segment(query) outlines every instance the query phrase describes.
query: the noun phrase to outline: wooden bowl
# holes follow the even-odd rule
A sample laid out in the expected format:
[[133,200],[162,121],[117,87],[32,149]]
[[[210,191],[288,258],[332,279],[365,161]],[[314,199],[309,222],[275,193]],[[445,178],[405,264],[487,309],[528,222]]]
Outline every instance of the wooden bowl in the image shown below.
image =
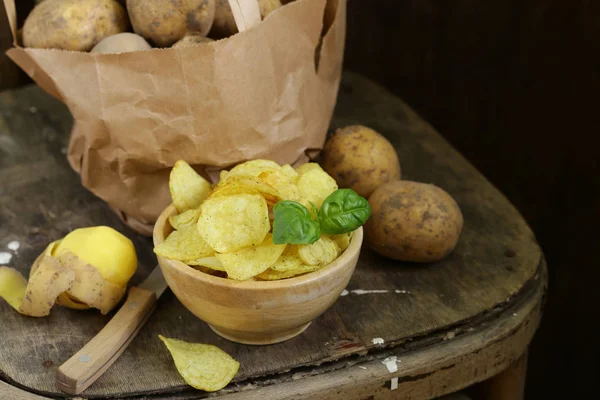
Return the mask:
[[[260,345],[276,343],[295,337],[304,331],[314,319],[327,310],[338,298],[350,280],[358,260],[363,239],[363,232],[361,227],[354,232],[348,248],[333,262],[320,270],[297,277],[276,281],[238,281],[213,276],[197,270],[179,261],[158,257],[162,272],[170,288],[182,304],[197,317],[209,324],[212,330],[221,336],[235,342]],[[162,212],[155,225],[153,235],[154,245],[163,242],[173,229],[168,221],[169,216],[177,214],[175,207],[171,205]]]

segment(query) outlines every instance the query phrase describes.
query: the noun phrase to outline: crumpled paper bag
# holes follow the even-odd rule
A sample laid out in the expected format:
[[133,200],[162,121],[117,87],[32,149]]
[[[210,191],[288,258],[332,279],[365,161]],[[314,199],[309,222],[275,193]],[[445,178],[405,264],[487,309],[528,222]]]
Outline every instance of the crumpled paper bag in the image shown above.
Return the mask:
[[[158,216],[171,201],[168,186],[169,171],[177,160],[183,159],[205,177],[216,182],[220,170],[250,159],[265,158],[281,163],[303,163],[311,155],[322,149],[335,104],[341,75],[346,28],[346,0],[296,0],[274,11],[255,27],[225,39],[196,47],[156,49],[120,54],[96,54],[49,49],[22,48],[17,41],[7,53],[40,87],[66,104],[74,117],[68,152],[68,160],[73,169],[79,173],[84,186],[107,203],[123,220],[140,233],[149,234]],[[13,35],[17,39],[14,0],[4,0]]]

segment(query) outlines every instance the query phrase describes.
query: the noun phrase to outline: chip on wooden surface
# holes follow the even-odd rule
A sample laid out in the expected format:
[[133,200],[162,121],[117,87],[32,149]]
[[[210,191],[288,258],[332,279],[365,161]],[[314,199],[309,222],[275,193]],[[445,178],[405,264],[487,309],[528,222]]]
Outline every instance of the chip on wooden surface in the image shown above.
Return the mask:
[[198,230],[197,225],[190,225],[174,231],[169,234],[165,241],[154,247],[154,252],[159,256],[170,259],[184,261],[193,260],[213,255],[215,251],[211,247],[204,239]]
[[260,245],[243,248],[235,252],[225,253],[216,255],[230,278],[237,280],[247,280],[263,272],[273,265],[281,255],[285,249],[287,245],[277,245],[272,242],[272,235],[268,234]]
[[302,245],[298,245],[298,255],[305,265],[315,265],[324,266],[330,263],[338,257],[338,248],[339,248],[335,242],[326,236],[323,236],[312,244]]
[[274,264],[269,268],[275,271],[283,272],[293,270],[299,268],[303,263],[298,254],[298,249],[297,245],[287,245],[284,251]]
[[225,271],[225,269],[221,263],[216,256],[207,257],[201,258],[194,260],[186,261],[186,264],[193,266],[200,266],[209,268],[216,271]]
[[169,351],[174,361],[176,368],[185,381],[191,386],[197,389],[209,392],[217,391],[225,387],[234,377],[237,374],[240,364],[227,353],[215,346],[211,345],[196,343],[191,343],[158,335]]
[[317,165],[318,168],[313,168],[303,173],[301,173],[298,179],[297,184],[301,196],[306,200],[313,203],[318,208],[320,208],[324,200],[332,193],[338,189],[338,186],[335,180]]
[[261,280],[275,280],[286,279],[301,275],[318,270],[323,267],[317,265],[313,266],[309,265],[301,265],[296,268],[284,271],[277,271],[271,268],[256,276]]
[[171,195],[174,205],[180,214],[188,210],[198,208],[207,197],[212,188],[211,184],[197,173],[192,167],[183,160],[179,160],[175,164],[170,174],[169,185]]
[[[200,233],[209,246],[219,253],[228,253],[248,246],[257,245],[263,242],[270,229],[270,224],[266,199],[259,195],[239,194],[238,195],[210,198],[204,202],[201,208],[201,214],[197,226]],[[189,260],[204,257],[200,255],[195,257],[190,257]]]
[[186,226],[190,226],[196,224],[200,214],[200,208],[191,209],[179,214],[170,216],[169,221],[172,227],[177,230],[181,229]]

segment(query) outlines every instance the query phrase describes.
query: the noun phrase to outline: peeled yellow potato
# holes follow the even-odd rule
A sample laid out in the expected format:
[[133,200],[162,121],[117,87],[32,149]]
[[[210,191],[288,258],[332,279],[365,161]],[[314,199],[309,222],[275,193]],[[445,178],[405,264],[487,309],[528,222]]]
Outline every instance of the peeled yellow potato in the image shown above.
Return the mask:
[[126,237],[110,227],[101,226],[77,229],[66,235],[56,247],[53,253],[53,257],[60,257],[68,253],[72,253],[83,261],[97,268],[105,280],[118,286],[125,287],[137,268],[137,256],[132,242]]
[[144,38],[136,34],[127,32],[123,32],[115,35],[108,36],[102,40],[92,48],[91,53],[96,53],[113,54],[137,51],[148,50],[152,48]]
[[125,9],[116,0],[46,0],[35,7],[25,21],[22,32],[23,45],[27,47],[40,48],[51,48],[76,51],[89,51],[99,42],[106,37],[125,31],[129,28],[129,23]]
[[155,0],[151,1],[143,0],[127,0],[127,8],[134,31],[159,47],[168,47],[189,34],[195,34],[205,36],[211,29],[215,13],[215,0]]
[[[230,36],[238,32],[238,29],[228,0],[216,0],[216,10],[213,25],[210,36],[217,38],[222,38]],[[258,0],[261,15],[263,19],[274,10],[282,6],[281,1],[279,0]]]

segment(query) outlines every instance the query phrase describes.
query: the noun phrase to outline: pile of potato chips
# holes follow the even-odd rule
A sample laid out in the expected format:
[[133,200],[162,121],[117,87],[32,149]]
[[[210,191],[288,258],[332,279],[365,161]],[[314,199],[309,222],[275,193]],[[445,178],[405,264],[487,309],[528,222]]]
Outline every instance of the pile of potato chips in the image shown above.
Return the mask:
[[329,195],[338,189],[337,182],[316,163],[305,164],[295,169],[289,165],[280,165],[270,160],[253,160],[237,165],[229,171],[222,171],[219,183],[214,186],[195,172],[188,164],[181,160],[174,165],[169,182],[172,199],[178,213],[168,219],[175,230],[153,250],[156,254],[167,259],[178,260],[206,273],[237,280],[276,280],[289,278],[315,271],[331,263],[347,248],[352,234],[323,235],[315,243],[306,245],[274,244],[272,240],[273,207],[280,200],[292,200],[304,205],[310,210],[320,206]]

